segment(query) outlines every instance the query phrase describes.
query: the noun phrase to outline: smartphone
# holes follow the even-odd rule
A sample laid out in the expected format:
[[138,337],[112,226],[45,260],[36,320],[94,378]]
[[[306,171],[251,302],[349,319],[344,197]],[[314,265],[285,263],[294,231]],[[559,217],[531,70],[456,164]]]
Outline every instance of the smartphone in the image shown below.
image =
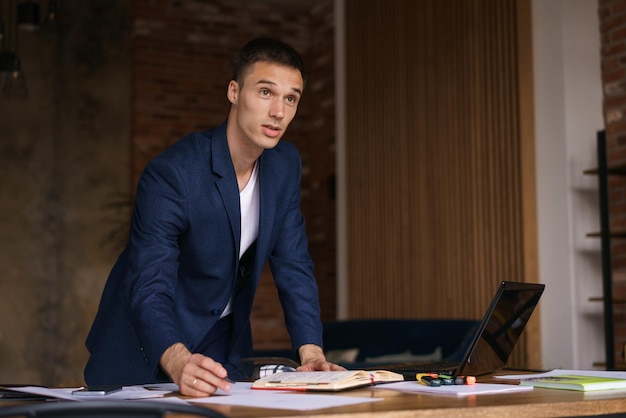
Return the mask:
[[122,390],[122,385],[107,385],[105,386],[99,385],[97,386],[89,386],[79,389],[72,391],[72,395],[79,396],[105,396]]

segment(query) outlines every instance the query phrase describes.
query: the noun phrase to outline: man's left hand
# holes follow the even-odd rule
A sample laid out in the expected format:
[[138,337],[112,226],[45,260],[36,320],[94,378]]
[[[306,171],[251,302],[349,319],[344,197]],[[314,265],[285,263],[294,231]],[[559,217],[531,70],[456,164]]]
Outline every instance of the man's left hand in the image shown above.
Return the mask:
[[321,347],[311,344],[305,344],[298,349],[301,361],[301,365],[295,370],[300,371],[345,371],[346,369],[339,365],[327,361]]

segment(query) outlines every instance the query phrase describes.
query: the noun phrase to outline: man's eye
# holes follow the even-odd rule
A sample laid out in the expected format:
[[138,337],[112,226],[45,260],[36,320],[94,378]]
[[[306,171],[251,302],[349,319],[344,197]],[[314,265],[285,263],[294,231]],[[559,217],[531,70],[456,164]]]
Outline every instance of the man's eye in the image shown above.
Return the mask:
[[270,94],[269,90],[265,89],[261,89],[260,92],[261,95],[266,96]]

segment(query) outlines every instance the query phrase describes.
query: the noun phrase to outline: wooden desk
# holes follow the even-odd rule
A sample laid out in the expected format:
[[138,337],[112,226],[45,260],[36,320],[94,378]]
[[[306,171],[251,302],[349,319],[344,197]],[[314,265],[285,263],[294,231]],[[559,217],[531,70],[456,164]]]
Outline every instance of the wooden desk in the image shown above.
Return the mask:
[[228,406],[207,406],[217,410],[230,417],[237,418],[257,417],[262,418],[308,417],[317,416],[324,418],[398,418],[442,416],[455,417],[557,417],[622,413],[626,414],[626,391],[603,391],[595,393],[535,388],[531,391],[506,394],[486,394],[466,397],[439,396],[427,394],[408,394],[384,389],[384,385],[373,388],[360,389],[339,393],[344,396],[371,397],[383,397],[383,401],[352,406],[331,408],[304,412]]
[[[359,389],[337,393],[342,396],[369,397],[383,397],[382,401],[357,405],[309,411],[296,411],[203,404],[201,405],[218,411],[231,418],[276,418],[299,417],[342,418],[397,418],[445,416],[454,417],[562,417],[621,413],[626,415],[626,391],[619,390],[587,393],[574,391],[545,389],[535,388],[531,391],[505,394],[486,394],[467,397],[442,396],[426,394],[404,393],[384,389],[383,385],[376,387]],[[13,405],[17,402],[0,402],[0,407]],[[170,414],[172,418],[178,415]]]

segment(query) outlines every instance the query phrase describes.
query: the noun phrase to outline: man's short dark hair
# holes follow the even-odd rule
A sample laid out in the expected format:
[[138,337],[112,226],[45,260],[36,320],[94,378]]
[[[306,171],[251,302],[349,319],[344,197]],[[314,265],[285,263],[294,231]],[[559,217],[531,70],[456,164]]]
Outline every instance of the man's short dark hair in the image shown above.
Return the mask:
[[299,70],[304,82],[306,81],[306,76],[302,59],[298,52],[291,46],[281,41],[264,37],[259,37],[251,40],[242,47],[237,57],[234,68],[232,79],[243,85],[243,81],[245,74],[252,65],[257,62],[267,62],[287,66]]

